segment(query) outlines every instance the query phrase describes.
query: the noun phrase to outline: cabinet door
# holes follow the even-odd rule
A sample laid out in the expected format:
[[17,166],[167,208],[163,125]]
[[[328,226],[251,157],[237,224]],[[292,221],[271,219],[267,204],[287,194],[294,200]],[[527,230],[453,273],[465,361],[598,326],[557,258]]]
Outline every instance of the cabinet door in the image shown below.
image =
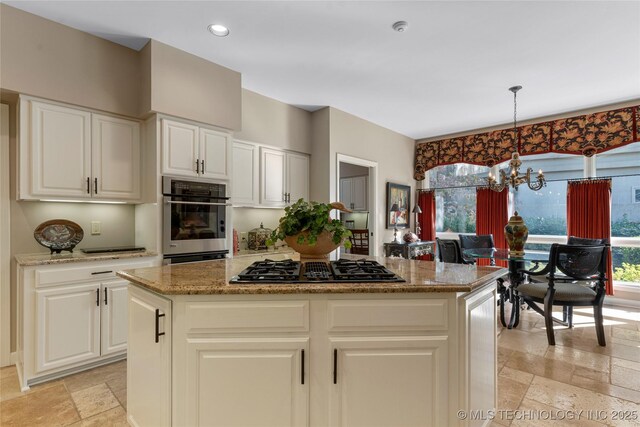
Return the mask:
[[91,183],[93,198],[124,199],[140,199],[140,174],[141,170],[140,149],[140,126],[138,122],[94,114],[92,114],[92,168],[94,182]]
[[332,426],[367,426],[371,425],[384,426],[431,426],[448,425],[447,418],[448,383],[447,337],[439,336],[417,337],[388,337],[334,338],[330,339],[336,359],[334,365],[337,369],[331,385],[330,420]]
[[191,177],[197,176],[196,165],[196,161],[198,160],[199,148],[198,138],[200,129],[196,126],[164,119],[162,121],[162,173],[172,175]]
[[285,206],[285,152],[266,148],[261,148],[261,204],[272,206]]
[[367,199],[368,194],[367,177],[365,176],[360,176],[351,178],[352,187],[351,188],[351,199],[353,204],[351,209],[358,211],[364,211],[368,210]]
[[99,297],[100,283],[89,283],[55,287],[44,290],[36,290],[36,368],[37,372],[98,358],[100,354],[100,302]]
[[103,356],[114,353],[126,351],[127,347],[128,321],[128,282],[125,280],[118,280],[113,282],[103,283],[101,293],[102,302],[101,315],[101,353]]
[[203,425],[222,426],[308,426],[308,402],[309,372],[307,367],[303,373],[302,356],[306,357],[304,367],[309,366],[308,338],[232,338],[226,339],[199,339],[187,340],[187,392],[184,398],[187,403],[187,419],[181,424],[193,426]]
[[287,193],[289,193],[289,202],[294,203],[301,198],[308,200],[309,190],[309,157],[305,155],[290,153],[286,153],[286,171]]
[[233,204],[246,205],[253,205],[258,204],[259,196],[259,155],[257,146],[250,144],[234,141],[233,146],[232,199]]
[[91,197],[88,186],[91,175],[91,116],[89,112],[31,101],[31,123],[30,156],[31,194],[35,196],[43,196],[85,198]]
[[[165,299],[129,284],[129,337],[127,357],[127,415],[129,424],[136,426],[154,426],[158,427],[171,426],[171,301]],[[156,320],[157,314],[165,316]],[[165,333],[157,337],[156,332]]]
[[200,128],[199,138],[200,144],[200,173],[202,177],[220,179],[229,179],[229,174],[230,136],[224,133],[215,131],[208,129]]
[[352,197],[352,183],[351,178],[341,178],[340,181],[340,194],[339,199],[347,208],[351,209],[353,208]]

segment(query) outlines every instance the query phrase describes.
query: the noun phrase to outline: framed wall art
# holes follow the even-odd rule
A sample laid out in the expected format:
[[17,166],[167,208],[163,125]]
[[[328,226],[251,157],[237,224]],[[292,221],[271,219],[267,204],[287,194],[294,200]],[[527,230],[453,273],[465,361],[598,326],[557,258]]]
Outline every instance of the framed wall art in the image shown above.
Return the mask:
[[386,214],[387,218],[386,225],[386,229],[392,229],[395,227],[399,229],[409,228],[411,199],[411,187],[406,185],[397,184],[389,182],[387,184],[387,193]]

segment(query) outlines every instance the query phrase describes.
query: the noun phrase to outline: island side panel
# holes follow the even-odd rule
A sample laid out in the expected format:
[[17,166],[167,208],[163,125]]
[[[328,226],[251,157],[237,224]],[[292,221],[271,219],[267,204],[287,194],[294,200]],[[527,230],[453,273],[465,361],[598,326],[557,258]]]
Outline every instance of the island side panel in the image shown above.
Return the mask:
[[497,408],[497,335],[496,304],[497,282],[493,280],[472,292],[462,295],[459,299],[459,367],[459,408],[452,408],[451,420],[456,420],[462,426],[487,426],[491,423],[490,416]]

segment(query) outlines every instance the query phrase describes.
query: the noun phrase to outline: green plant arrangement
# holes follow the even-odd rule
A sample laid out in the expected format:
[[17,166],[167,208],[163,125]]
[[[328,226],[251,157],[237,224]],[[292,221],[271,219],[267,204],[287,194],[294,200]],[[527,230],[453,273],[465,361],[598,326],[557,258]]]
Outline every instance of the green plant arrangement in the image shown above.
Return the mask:
[[329,204],[300,199],[289,206],[285,207],[285,215],[280,218],[278,227],[273,231],[267,244],[272,245],[279,240],[284,240],[288,237],[297,236],[296,243],[313,246],[317,243],[318,237],[321,233],[325,232],[329,233],[334,244],[339,245],[343,243],[345,248],[351,248],[351,243],[349,239],[351,233],[341,221],[337,219],[331,219],[330,214],[330,210],[337,208]]

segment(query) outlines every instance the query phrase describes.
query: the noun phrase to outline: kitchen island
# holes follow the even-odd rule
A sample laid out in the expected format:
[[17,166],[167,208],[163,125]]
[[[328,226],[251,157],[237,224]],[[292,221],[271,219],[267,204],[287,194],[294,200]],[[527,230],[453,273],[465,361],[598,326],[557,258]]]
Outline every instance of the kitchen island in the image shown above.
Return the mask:
[[[129,298],[128,397],[127,407],[129,423],[139,426],[256,425],[282,426],[421,425],[426,426],[481,425],[490,421],[471,421],[458,416],[458,411],[490,411],[496,409],[496,280],[507,272],[500,268],[371,257],[407,281],[399,283],[229,284],[230,280],[253,261],[250,257],[129,270],[117,274],[130,281]],[[274,255],[272,259],[289,259],[296,255]]]

